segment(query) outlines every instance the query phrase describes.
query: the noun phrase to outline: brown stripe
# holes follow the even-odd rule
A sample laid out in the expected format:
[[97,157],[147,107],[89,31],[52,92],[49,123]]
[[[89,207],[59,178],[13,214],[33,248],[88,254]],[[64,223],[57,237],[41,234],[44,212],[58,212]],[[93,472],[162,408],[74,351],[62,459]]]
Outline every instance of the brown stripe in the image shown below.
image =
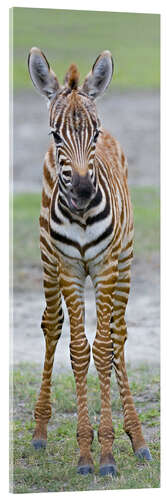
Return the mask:
[[42,226],[47,232],[48,230],[48,222],[44,217],[40,215],[39,220],[41,228]]

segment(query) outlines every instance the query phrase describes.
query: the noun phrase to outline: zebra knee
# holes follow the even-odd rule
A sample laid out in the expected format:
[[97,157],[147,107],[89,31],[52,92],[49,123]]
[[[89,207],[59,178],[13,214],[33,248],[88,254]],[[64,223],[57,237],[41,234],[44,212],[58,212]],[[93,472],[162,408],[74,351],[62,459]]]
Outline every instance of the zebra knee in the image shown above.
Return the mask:
[[98,339],[97,341],[96,337],[93,343],[92,350],[94,362],[98,373],[102,373],[103,375],[107,375],[107,376],[111,374],[112,365],[113,361],[114,353],[113,340],[112,342],[111,337],[107,342],[107,339]]
[[82,378],[83,376],[87,374],[89,366],[90,360],[90,345],[88,342],[87,338],[85,337],[84,341],[79,340],[81,339],[71,341],[70,344],[70,356],[72,368],[74,372],[74,376],[76,373],[78,376]]
[[62,307],[61,307],[54,313],[51,314],[47,307],[46,307],[42,316],[41,327],[45,336],[50,333],[51,335],[51,332],[55,332],[58,334],[58,338],[60,337],[64,320],[64,315]]

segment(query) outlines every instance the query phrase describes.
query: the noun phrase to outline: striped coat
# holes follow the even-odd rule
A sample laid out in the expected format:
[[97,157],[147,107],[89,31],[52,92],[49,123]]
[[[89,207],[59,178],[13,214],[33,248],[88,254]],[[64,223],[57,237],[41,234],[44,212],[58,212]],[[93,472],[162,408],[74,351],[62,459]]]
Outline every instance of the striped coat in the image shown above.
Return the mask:
[[56,346],[61,333],[63,321],[62,294],[65,298],[70,320],[70,356],[76,384],[78,416],[77,439],[81,451],[77,469],[79,473],[86,474],[93,471],[93,461],[91,450],[93,431],[88,412],[86,379],[90,360],[90,346],[85,333],[84,324],[84,287],[87,274],[91,277],[95,292],[97,316],[97,329],[92,351],[100,382],[101,398],[101,413],[98,437],[101,445],[100,472],[103,476],[108,473],[116,475],[116,466],[112,451],[114,436],[112,421],[110,393],[110,381],[112,365],[115,369],[124,413],[124,427],[131,440],[133,449],[137,456],[150,460],[151,456],[143,438],[141,427],[134,405],[128,382],[124,357],[124,345],[127,335],[125,312],[130,288],[131,264],[133,252],[133,214],[127,182],[127,163],[119,143],[101,127],[94,101],[108,87],[113,71],[113,61],[109,51],[104,51],[96,60],[82,87],[79,87],[79,74],[76,66],[72,63],[66,75],[63,88],[59,83],[43,53],[38,48],[32,48],[29,55],[29,71],[34,84],[49,100],[51,144],[45,158],[43,174],[43,186],[40,219],[40,242],[46,303],[42,324],[46,342],[46,350],[42,384],[35,410],[36,426],[33,439],[34,448],[46,447],[47,424],[51,414],[50,392],[53,363]]

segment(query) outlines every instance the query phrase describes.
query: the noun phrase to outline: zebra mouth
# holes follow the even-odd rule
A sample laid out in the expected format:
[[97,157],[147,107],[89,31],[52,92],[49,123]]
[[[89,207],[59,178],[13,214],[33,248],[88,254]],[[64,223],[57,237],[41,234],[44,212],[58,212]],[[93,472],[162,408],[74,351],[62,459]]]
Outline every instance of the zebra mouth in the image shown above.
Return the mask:
[[84,210],[88,207],[85,207],[85,204],[84,207],[78,205],[76,201],[71,197],[70,200],[70,207],[72,211],[76,213],[77,211],[79,214],[83,214]]
[[74,207],[77,211],[79,207],[78,206],[73,198],[71,198],[71,203],[73,207]]
[[82,202],[79,200],[78,202],[73,196],[69,196],[68,198],[68,202],[70,210],[74,213],[77,213],[81,215],[83,214],[87,207],[88,203]]

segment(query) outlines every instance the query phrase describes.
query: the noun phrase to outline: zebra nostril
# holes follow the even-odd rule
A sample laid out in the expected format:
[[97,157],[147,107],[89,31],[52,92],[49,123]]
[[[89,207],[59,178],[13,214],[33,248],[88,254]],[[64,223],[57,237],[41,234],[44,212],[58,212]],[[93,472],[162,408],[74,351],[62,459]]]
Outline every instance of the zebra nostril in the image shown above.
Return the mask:
[[74,194],[74,196],[78,196],[77,197],[82,199],[89,200],[92,196],[92,195],[95,191],[95,189],[90,177],[87,172],[86,176],[82,176],[75,172],[73,176],[72,185],[72,191]]

